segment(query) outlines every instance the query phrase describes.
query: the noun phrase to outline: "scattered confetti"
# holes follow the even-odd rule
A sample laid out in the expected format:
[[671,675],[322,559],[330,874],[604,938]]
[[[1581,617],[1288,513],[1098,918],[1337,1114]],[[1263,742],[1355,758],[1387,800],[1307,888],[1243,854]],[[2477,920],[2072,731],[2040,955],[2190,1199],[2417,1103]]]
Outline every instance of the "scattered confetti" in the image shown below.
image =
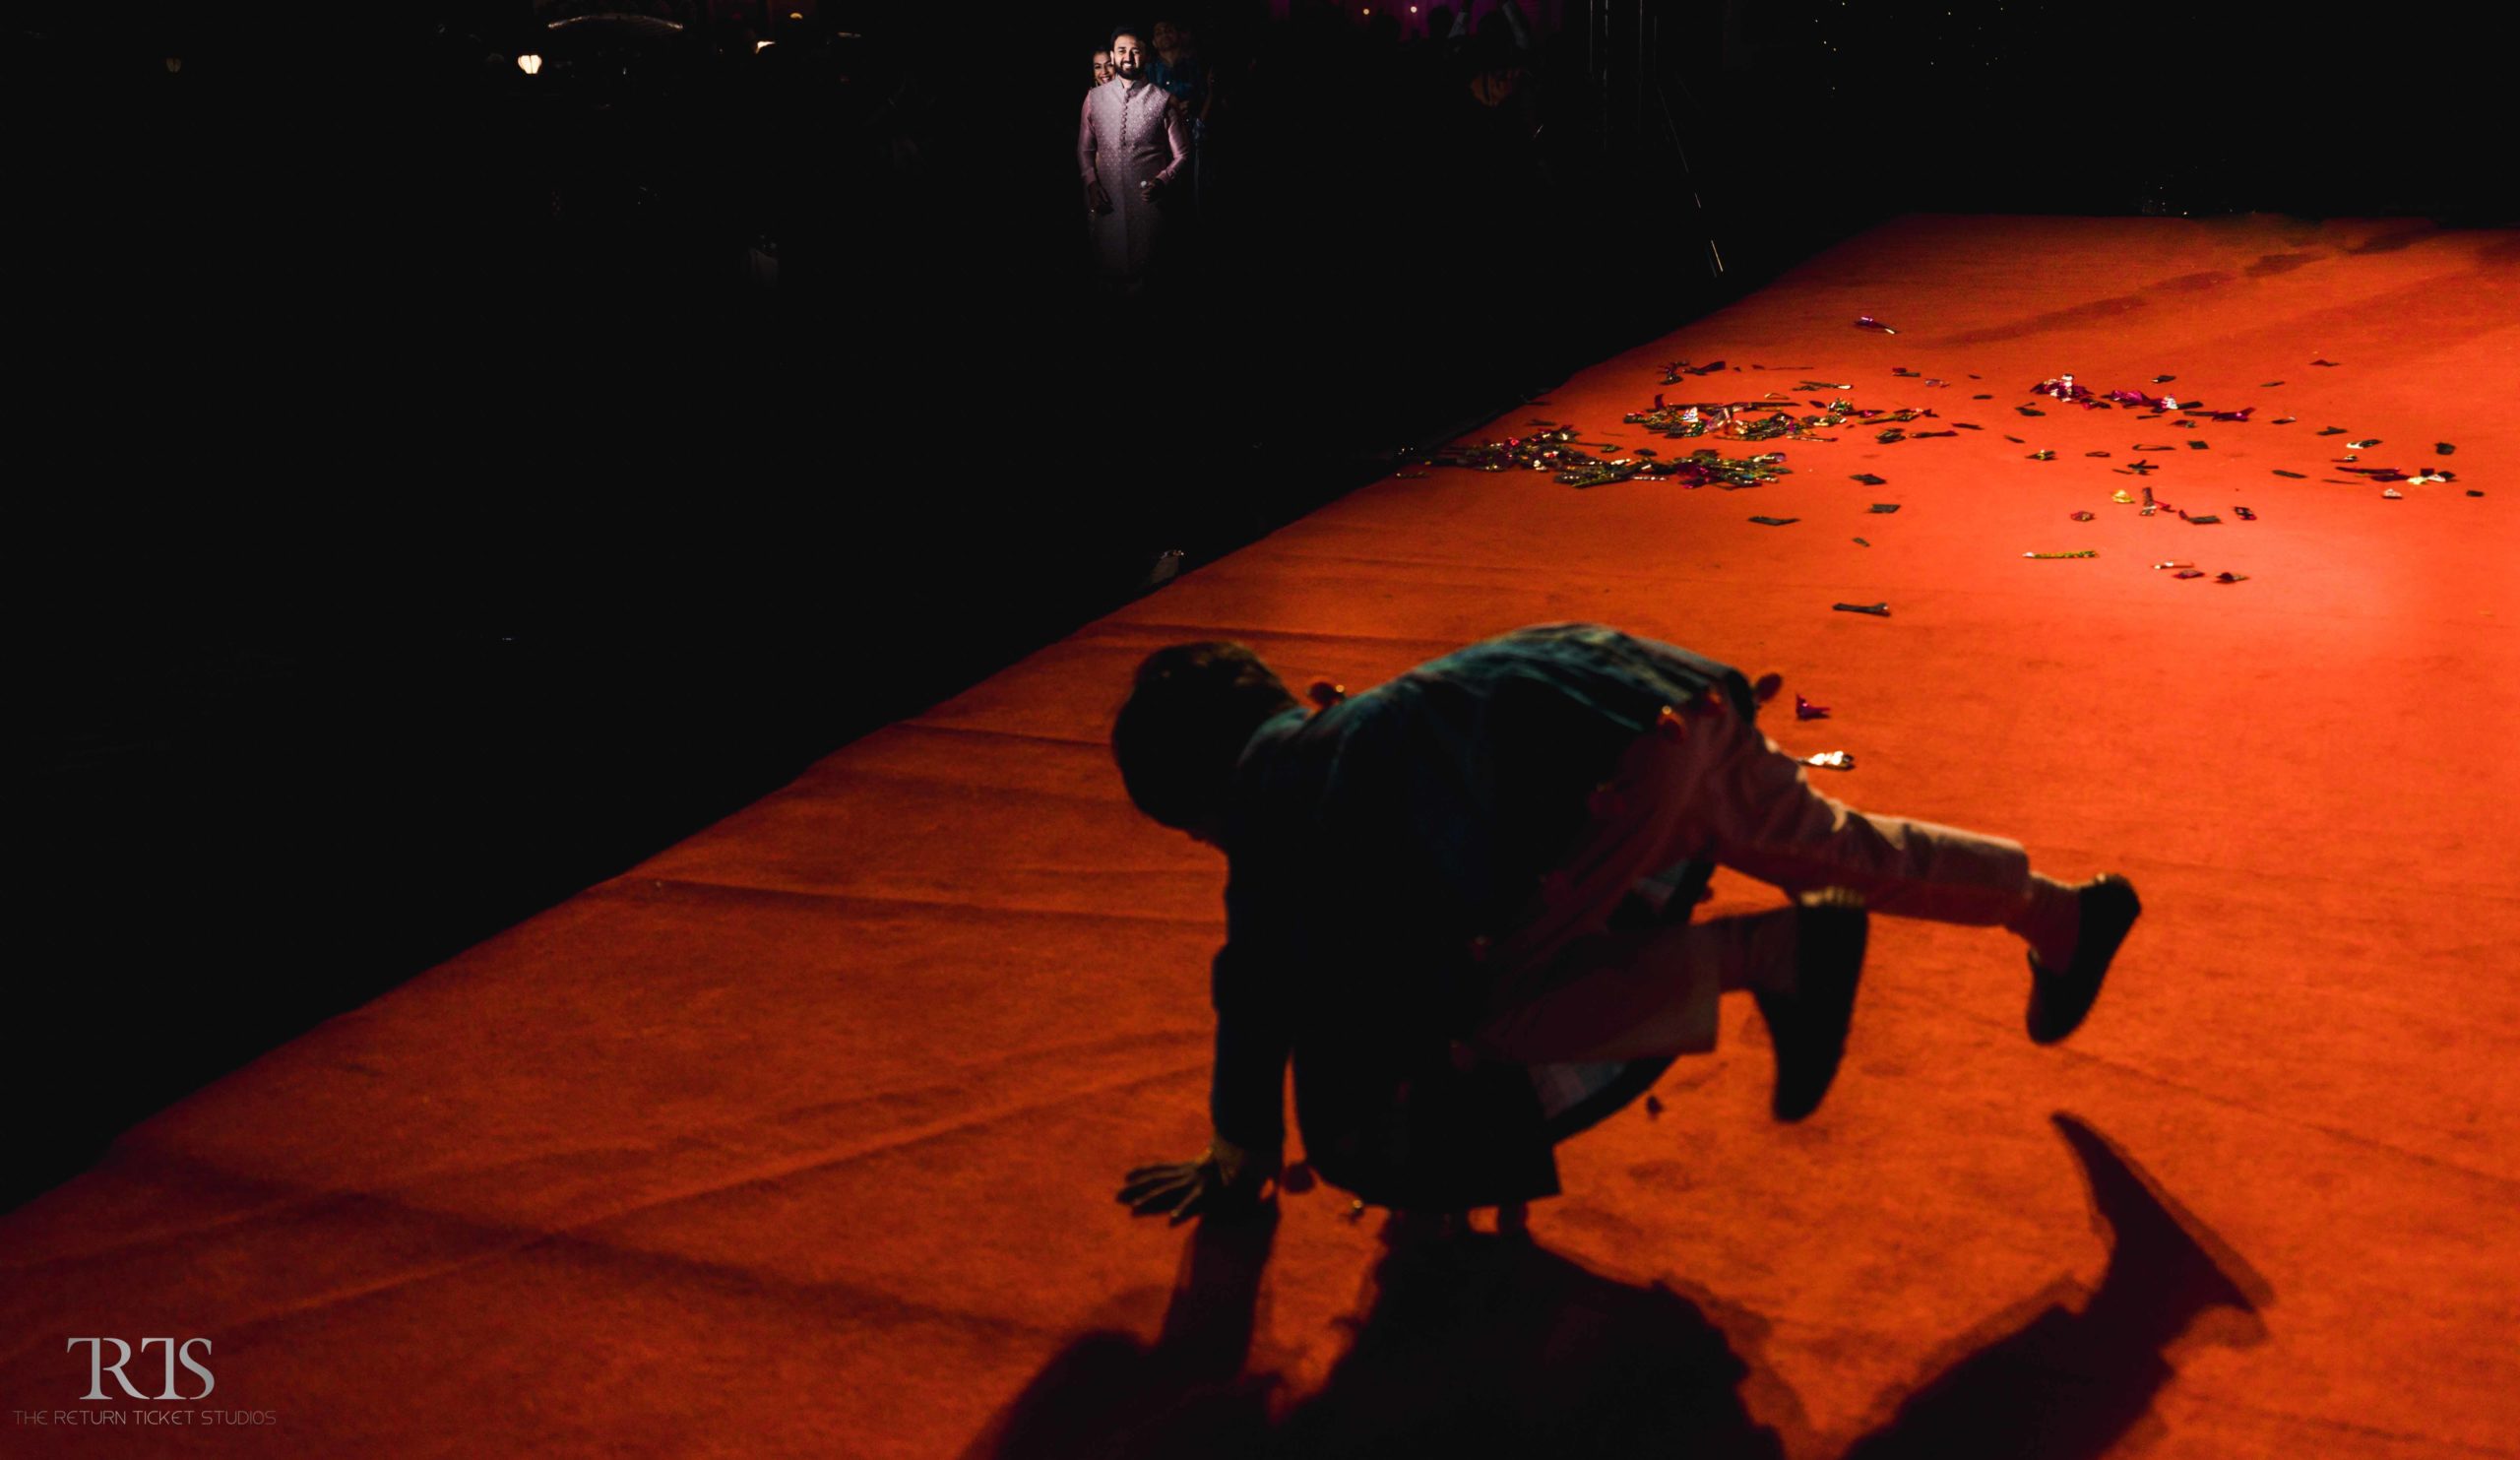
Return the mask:
[[1869,315],[1858,316],[1855,323],[1855,327],[1895,335],[1897,331]]
[[2214,576],[2217,583],[2231,584],[2247,581],[2248,575],[2225,571]]
[[1842,603],[1832,604],[1835,610],[1886,617],[1890,615],[1889,605],[1885,603],[1869,604],[1858,604]]
[[1839,750],[1819,753],[1803,758],[1801,763],[1810,767],[1847,771],[1854,770],[1856,762],[1850,751]]
[[1644,1099],[1644,1108],[1649,1119],[1659,1118],[1665,1108],[1664,1103],[1657,1097],[1649,1092]]
[[1798,693],[1796,696],[1796,713],[1797,721],[1805,721],[1828,718],[1831,713],[1830,707],[1815,705]]
[[[1729,490],[1771,483],[1791,474],[1783,449],[1732,457],[1713,449],[1714,440],[1686,456],[1660,459],[1654,450],[1593,440],[1580,427],[1534,417],[1527,435],[1432,452],[1402,452],[1397,478],[1425,479],[1429,468],[1545,472],[1558,483],[1581,487],[1667,478],[1691,489],[1711,484]],[[1624,416],[1624,423],[1666,436],[1831,443],[1849,439],[1841,428],[1860,426],[1882,445],[1988,429],[1973,421],[1934,422],[1935,429],[1902,429],[1906,424],[1935,417],[1933,410],[1858,407],[1853,383],[1803,379],[1807,402],[1771,389],[1761,399],[1669,402],[1657,393],[1651,409]],[[2218,412],[2199,400],[2151,395],[2142,389],[2096,392],[2068,373],[2032,387],[2032,395],[2093,410],[2125,409],[2190,432],[2176,444],[2145,443],[2080,452],[2083,458],[2110,462],[2114,474],[2142,477],[2158,470],[2160,454],[2213,449],[2198,427],[2207,421],[2239,424],[2256,419],[2254,406]],[[2429,468],[2363,467],[2350,454],[2335,459],[2346,485],[2361,480],[2383,486],[2383,499],[2404,500],[2401,485],[2449,483],[2454,474]],[[2194,527],[2259,520],[2246,505],[2196,515],[2159,499],[2145,486],[2139,516],[2174,514]],[[1702,365],[1677,360],[1665,366],[1668,385],[1735,368],[1718,360]],[[2355,437],[2347,427],[2326,425],[2314,434],[2347,437],[2340,450],[2368,453],[2383,444],[2382,437]],[[1886,367],[1894,378],[1940,386],[1952,383],[1904,364]],[[1834,603],[1834,610],[1889,617],[1889,603]],[[2098,549],[2022,553],[2031,560],[2098,557]],[[1769,528],[1796,525],[1799,517],[1756,515],[1747,520]],[[1862,471],[1848,479],[1872,488],[1890,484],[1885,476]],[[2181,578],[2206,576],[2189,563],[2157,563]],[[2054,462],[2061,449],[2042,446],[2025,453],[2030,461]],[[1816,718],[1827,711],[1796,695],[1798,718]],[[2276,467],[2271,473],[2285,480],[2310,480],[2313,474]],[[1858,328],[1899,333],[1871,315],[1858,318]],[[2026,418],[2049,414],[2040,404],[2011,407]],[[2069,510],[2068,519],[2082,524],[2098,520],[2091,510]],[[1899,511],[1901,504],[1875,502],[1867,512],[1884,515]],[[2436,441],[2436,457],[2455,455],[2455,443]],[[2166,386],[2180,378],[2167,373],[2150,377],[2151,385]],[[2137,499],[2119,489],[2109,500],[2126,506]],[[2276,426],[2299,423],[2299,415],[2271,417]],[[2243,582],[2246,574],[2223,573],[2217,582]],[[2008,444],[2028,445],[2023,437],[1998,432]],[[2257,387],[2272,390],[2287,383],[2278,377]],[[2312,364],[2333,369],[2338,363],[2319,356]],[[2118,450],[2135,458],[2115,466]],[[1870,540],[1857,536],[1855,544],[1870,549]]]
[[2174,573],[2174,578],[2183,580],[2206,576],[2202,571],[2191,567]]
[[2193,563],[2179,560],[2166,560],[2153,564],[2154,570],[2193,568]]

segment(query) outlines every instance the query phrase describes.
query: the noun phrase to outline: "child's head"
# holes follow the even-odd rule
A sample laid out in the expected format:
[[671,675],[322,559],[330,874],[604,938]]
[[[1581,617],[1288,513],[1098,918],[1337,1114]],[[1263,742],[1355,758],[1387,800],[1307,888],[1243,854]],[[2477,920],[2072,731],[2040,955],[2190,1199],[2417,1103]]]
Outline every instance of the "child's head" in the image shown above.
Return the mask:
[[1213,840],[1221,823],[1226,793],[1242,751],[1261,723],[1299,703],[1279,678],[1247,646],[1210,641],[1175,645],[1154,652],[1139,667],[1131,693],[1116,717],[1111,735],[1114,756],[1133,803],[1158,822]]

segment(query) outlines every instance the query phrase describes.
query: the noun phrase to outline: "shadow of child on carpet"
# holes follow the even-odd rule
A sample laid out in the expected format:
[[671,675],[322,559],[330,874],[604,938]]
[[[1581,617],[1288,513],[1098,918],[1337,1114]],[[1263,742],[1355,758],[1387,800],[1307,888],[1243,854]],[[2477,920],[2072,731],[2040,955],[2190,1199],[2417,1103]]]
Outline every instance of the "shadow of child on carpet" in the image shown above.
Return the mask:
[[[1620,1284],[1519,1237],[1467,1233],[1394,1243],[1372,1270],[1353,1342],[1318,1392],[1288,1409],[1272,1405],[1278,1378],[1244,1372],[1277,1219],[1273,1210],[1238,1221],[1203,1220],[1191,1238],[1160,1337],[1151,1345],[1114,1331],[1082,1336],[1052,1360],[966,1453],[966,1460],[1173,1457],[1560,1456],[1680,1454],[1712,1460],[1781,1460],[1786,1439],[1752,1415],[1741,1394],[1754,1369],[1698,1304],[1663,1285]],[[1961,1340],[1915,1384],[1883,1403],[1888,1417],[1846,1448],[1848,1460],[1988,1455],[2094,1460],[2142,1423],[2174,1369],[2166,1355],[2184,1336],[2252,1343],[2271,1294],[2265,1282],[2112,1144],[2075,1116],[2053,1116],[2089,1186],[2094,1223],[2112,1242],[2107,1272],[2078,1309],[2065,1283]],[[2218,1309],[2230,1315],[2214,1326],[2197,1321]]]
[[2077,1310],[2062,1301],[2035,1301],[2028,1320],[2000,1320],[1955,1344],[1947,1360],[1930,1365],[1886,1422],[1846,1450],[1847,1460],[1997,1455],[2056,1460],[2095,1460],[2147,1421],[2153,1400],[2174,1371],[2168,1354],[2181,1339],[2244,1346],[2264,1337],[2258,1311],[2272,1303],[2273,1290],[2252,1268],[2112,1143],[2075,1116],[2059,1111],[2050,1118],[2080,1164],[2090,1196],[2093,1226],[2111,1245],[2102,1280]]

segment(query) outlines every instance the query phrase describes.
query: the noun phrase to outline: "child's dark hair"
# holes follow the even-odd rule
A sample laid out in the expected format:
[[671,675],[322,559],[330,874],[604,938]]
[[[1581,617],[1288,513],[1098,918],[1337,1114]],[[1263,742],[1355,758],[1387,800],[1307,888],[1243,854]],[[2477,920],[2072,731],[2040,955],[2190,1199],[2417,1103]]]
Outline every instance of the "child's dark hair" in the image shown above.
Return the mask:
[[1250,649],[1237,643],[1209,641],[1168,646],[1148,656],[1139,666],[1131,694],[1119,710],[1111,733],[1113,753],[1132,801],[1153,820],[1177,829],[1195,829],[1215,822],[1240,754],[1261,723],[1298,703],[1283,682]]

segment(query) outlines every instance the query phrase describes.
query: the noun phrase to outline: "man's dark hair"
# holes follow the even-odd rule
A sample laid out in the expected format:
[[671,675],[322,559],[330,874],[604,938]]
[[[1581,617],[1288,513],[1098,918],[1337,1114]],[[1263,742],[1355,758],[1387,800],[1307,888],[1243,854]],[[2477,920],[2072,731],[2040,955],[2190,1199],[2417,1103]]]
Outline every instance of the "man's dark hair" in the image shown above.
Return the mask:
[[1105,45],[1114,45],[1119,37],[1125,34],[1143,39],[1146,32],[1134,25],[1125,24],[1113,27]]
[[1133,803],[1154,820],[1176,829],[1198,828],[1217,818],[1241,753],[1260,724],[1298,703],[1280,678],[1248,648],[1237,643],[1209,641],[1175,645],[1154,652],[1139,665],[1132,691],[1115,718],[1111,735],[1114,756]]

